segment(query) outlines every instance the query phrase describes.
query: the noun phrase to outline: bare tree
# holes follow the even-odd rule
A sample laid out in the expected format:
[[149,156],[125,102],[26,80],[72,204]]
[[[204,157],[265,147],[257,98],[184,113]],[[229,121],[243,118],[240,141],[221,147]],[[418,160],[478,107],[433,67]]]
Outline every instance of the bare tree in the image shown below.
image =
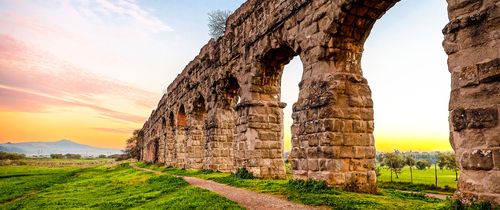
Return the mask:
[[226,27],[226,23],[227,19],[231,14],[233,12],[226,10],[216,10],[209,13],[208,12],[209,20],[208,26],[209,28],[209,35],[214,38],[216,39],[224,35]]

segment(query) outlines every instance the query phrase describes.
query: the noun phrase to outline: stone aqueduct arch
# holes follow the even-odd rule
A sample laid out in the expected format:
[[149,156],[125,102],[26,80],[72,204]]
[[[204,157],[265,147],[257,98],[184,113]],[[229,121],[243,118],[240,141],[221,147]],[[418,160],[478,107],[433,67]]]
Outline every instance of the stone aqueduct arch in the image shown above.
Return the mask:
[[[399,0],[248,0],[229,17],[224,36],[205,45],[170,86],[143,128],[142,159],[146,161],[155,161],[176,167],[233,171],[238,168],[246,168],[259,178],[286,178],[282,159],[283,141],[283,110],[286,105],[280,101],[280,83],[283,67],[295,56],[299,56],[303,64],[303,72],[298,101],[293,105],[292,148],[291,156],[294,178],[326,180],[328,184],[360,192],[374,193],[376,188],[373,110],[370,87],[363,76],[360,64],[364,43],[375,21]],[[461,172],[457,194],[463,200],[486,200],[500,204],[500,127],[499,123],[500,95],[500,0],[447,0],[450,23],[443,28],[444,39],[443,46],[447,54],[452,87],[450,105],[450,141],[456,153]]]

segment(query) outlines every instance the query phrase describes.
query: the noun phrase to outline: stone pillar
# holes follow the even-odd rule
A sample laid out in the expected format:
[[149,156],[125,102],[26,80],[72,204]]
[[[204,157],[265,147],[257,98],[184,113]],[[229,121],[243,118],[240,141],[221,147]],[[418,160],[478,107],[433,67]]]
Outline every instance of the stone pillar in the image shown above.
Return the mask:
[[203,169],[203,163],[204,155],[203,151],[204,147],[204,131],[203,127],[204,125],[202,116],[198,116],[190,115],[189,120],[189,127],[187,133],[188,138],[187,141],[187,151],[188,155],[187,158],[187,162],[188,168],[199,169]]
[[230,107],[220,108],[225,106],[217,106],[209,111],[208,123],[204,127],[206,134],[206,140],[204,143],[205,152],[204,157],[204,169],[217,170],[217,171],[228,172],[232,171],[234,167],[233,150],[233,144],[235,124],[235,114],[234,110],[226,109]]
[[270,101],[266,102],[258,101],[244,101],[237,106],[237,112],[239,116],[239,120],[237,124],[237,128],[235,148],[235,160],[236,168],[245,168],[251,172],[256,177],[264,178],[285,179],[286,175],[284,167],[283,156],[283,113],[282,109],[285,107],[285,103],[278,103]]
[[303,179],[309,179],[326,180],[329,185],[340,187],[350,191],[376,193],[375,154],[373,131],[373,107],[371,97],[371,93],[366,80],[362,75],[360,65],[361,52],[360,48],[350,49],[335,49],[336,55],[335,60],[317,59],[315,56],[324,54],[321,47],[317,47],[305,52],[301,57],[305,57],[303,79],[300,86],[299,100],[294,104],[293,111],[294,123],[292,127],[292,149],[291,153],[294,178]]
[[487,201],[500,205],[500,127],[499,123],[500,101],[500,11],[500,0],[482,0],[480,1],[448,1],[448,6],[450,22],[443,30],[445,37],[443,45],[448,57],[449,70],[452,76],[452,89],[450,103],[450,141],[456,153],[457,164],[461,167],[457,195],[463,202],[479,201]]

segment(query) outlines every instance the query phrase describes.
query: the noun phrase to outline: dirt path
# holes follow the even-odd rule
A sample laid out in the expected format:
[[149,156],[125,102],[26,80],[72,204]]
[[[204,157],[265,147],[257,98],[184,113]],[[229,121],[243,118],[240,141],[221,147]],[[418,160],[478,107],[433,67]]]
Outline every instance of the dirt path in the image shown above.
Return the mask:
[[[256,210],[269,210],[274,209],[278,210],[281,209],[285,210],[296,209],[322,209],[324,208],[307,206],[295,203],[276,196],[254,192],[249,190],[233,187],[211,181],[193,177],[184,176],[183,178],[191,185],[209,190],[229,199],[237,203],[241,206],[247,209]],[[157,171],[153,170],[139,167],[133,164],[129,164],[134,168],[138,170],[148,171],[159,175],[164,173]]]

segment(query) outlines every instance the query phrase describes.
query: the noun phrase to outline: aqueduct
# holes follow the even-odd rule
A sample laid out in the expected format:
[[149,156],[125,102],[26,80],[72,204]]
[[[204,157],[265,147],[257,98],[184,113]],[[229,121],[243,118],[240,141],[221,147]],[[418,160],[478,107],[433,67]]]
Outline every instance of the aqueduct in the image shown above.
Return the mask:
[[[372,193],[376,191],[373,109],[370,89],[366,80],[363,76],[360,64],[364,43],[375,22],[399,0],[248,0],[228,18],[224,36],[205,45],[169,87],[167,92],[142,128],[142,159],[175,167],[232,171],[238,168],[246,168],[259,178],[285,178],[283,158],[283,108],[287,105],[280,101],[280,83],[283,67],[295,56],[299,56],[303,64],[303,71],[298,101],[293,106],[292,146],[291,157],[294,178],[325,180],[328,184],[354,191]],[[443,28],[444,39],[443,46],[447,55],[452,88],[449,107],[450,141],[455,151],[461,172],[457,194],[463,200],[485,200],[500,204],[500,127],[499,123],[500,95],[500,0],[447,0],[450,23]]]

